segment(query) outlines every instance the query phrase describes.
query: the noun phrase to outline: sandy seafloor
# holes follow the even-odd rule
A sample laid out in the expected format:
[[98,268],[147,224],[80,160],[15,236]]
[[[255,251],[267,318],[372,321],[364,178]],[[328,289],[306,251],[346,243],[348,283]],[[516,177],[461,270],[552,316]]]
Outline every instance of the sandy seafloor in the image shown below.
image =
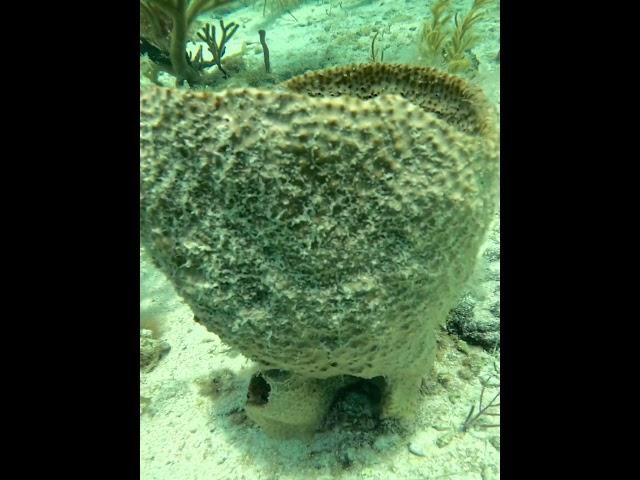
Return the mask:
[[[245,417],[242,411],[252,361],[224,345],[218,337],[194,321],[192,312],[140,249],[141,326],[153,329],[156,336],[171,348],[153,370],[140,372],[140,472],[143,480],[258,479],[422,479],[499,479],[499,428],[472,428],[466,432],[458,432],[472,405],[478,405],[482,379],[489,377],[499,385],[499,352],[487,352],[442,331],[438,356],[432,374],[425,376],[414,431],[404,434],[386,432],[371,441],[358,441],[358,435],[326,432],[309,439],[271,439]],[[248,6],[224,16],[225,22],[234,21],[242,25],[231,41],[227,55],[232,55],[245,42],[244,68],[257,74],[263,69],[262,54],[256,43],[258,28],[266,28],[273,72],[279,80],[310,70],[344,64],[368,62],[372,35],[377,30],[387,32],[379,38],[385,51],[384,62],[415,63],[416,38],[428,13],[425,0],[336,1],[310,0],[286,14],[263,19],[261,6]],[[499,1],[478,28],[483,40],[472,50],[478,61],[478,71],[470,81],[480,86],[499,111],[499,63],[494,60],[499,49]],[[482,264],[479,271],[471,288],[482,291]],[[484,393],[485,403],[498,391],[490,386]],[[465,12],[471,2],[453,2]],[[229,78],[227,85],[238,85],[245,80]],[[497,236],[489,239],[492,248],[499,248]],[[491,416],[489,420],[499,424],[499,417]],[[493,287],[485,295],[495,295]]]

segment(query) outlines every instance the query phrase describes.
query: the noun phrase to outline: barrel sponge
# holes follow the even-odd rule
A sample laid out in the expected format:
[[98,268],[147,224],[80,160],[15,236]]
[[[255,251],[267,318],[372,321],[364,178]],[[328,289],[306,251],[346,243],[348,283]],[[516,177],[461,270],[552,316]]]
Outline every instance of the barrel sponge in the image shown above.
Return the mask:
[[267,369],[285,370],[304,377],[321,379],[342,375],[361,377],[414,377],[427,371],[434,355],[436,329],[443,323],[470,274],[495,208],[498,184],[498,135],[496,117],[481,93],[463,81],[428,68],[374,64],[325,70],[293,78],[275,90],[235,89],[213,93],[152,87],[141,93],[140,156],[141,237],[155,262],[165,272],[201,323]]

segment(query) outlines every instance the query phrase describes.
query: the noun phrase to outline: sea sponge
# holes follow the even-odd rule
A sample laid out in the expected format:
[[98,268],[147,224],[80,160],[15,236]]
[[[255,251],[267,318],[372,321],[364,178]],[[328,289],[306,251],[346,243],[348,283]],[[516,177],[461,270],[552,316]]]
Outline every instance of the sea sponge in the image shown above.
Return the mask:
[[156,264],[164,271],[201,323],[267,370],[282,370],[303,379],[328,379],[345,375],[368,379],[382,375],[387,383],[382,414],[397,417],[412,402],[421,378],[429,369],[434,355],[436,330],[442,325],[471,272],[495,207],[498,181],[498,135],[496,117],[481,93],[464,81],[428,68],[381,64],[326,69],[289,80],[279,90],[235,89],[213,93],[152,87],[141,94],[141,238]]
[[320,379],[304,377],[280,370],[266,370],[257,373],[253,376],[248,388],[248,397],[245,411],[249,417],[271,435],[285,437],[293,435],[303,435],[311,433],[320,425],[339,388],[347,384],[348,380],[342,377],[335,377],[328,379]]

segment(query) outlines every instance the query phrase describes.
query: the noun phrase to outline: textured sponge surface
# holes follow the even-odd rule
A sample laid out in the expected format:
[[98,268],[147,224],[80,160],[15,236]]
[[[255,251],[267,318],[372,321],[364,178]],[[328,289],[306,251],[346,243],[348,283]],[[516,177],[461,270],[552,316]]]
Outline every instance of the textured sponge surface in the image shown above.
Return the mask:
[[[498,171],[497,139],[484,104],[461,87],[446,94],[456,98],[448,102],[424,89],[422,100],[402,87],[404,80],[373,95],[348,93],[353,87],[331,90],[335,73],[326,81],[301,77],[281,91],[239,89],[213,93],[153,88],[141,93],[141,235],[147,249],[203,323],[225,341],[266,366],[320,379],[345,374],[368,378],[422,371],[434,353],[434,330],[444,320],[471,271],[494,208]],[[436,73],[417,68],[409,82],[427,82]],[[385,82],[393,84],[393,73],[384,72]],[[442,114],[447,109],[458,112],[467,104],[466,113]],[[306,91],[312,82],[317,96]],[[430,112],[430,103],[443,105]]]
[[308,73],[288,80],[285,85],[289,90],[305,93],[311,96],[349,96],[367,100],[383,94],[394,94],[402,96],[414,104],[446,121],[460,130],[472,134],[492,134],[491,130],[495,128],[495,121],[482,93],[458,77],[448,75],[433,68],[404,65],[382,64],[371,64],[339,67]]

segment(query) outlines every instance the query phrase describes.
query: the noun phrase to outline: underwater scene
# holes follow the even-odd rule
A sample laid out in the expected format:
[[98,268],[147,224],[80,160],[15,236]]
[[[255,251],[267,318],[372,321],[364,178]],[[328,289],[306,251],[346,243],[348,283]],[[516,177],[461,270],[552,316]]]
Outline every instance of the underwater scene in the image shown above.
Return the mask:
[[140,0],[140,478],[145,480],[414,479],[489,480],[500,478],[500,81],[500,0]]

